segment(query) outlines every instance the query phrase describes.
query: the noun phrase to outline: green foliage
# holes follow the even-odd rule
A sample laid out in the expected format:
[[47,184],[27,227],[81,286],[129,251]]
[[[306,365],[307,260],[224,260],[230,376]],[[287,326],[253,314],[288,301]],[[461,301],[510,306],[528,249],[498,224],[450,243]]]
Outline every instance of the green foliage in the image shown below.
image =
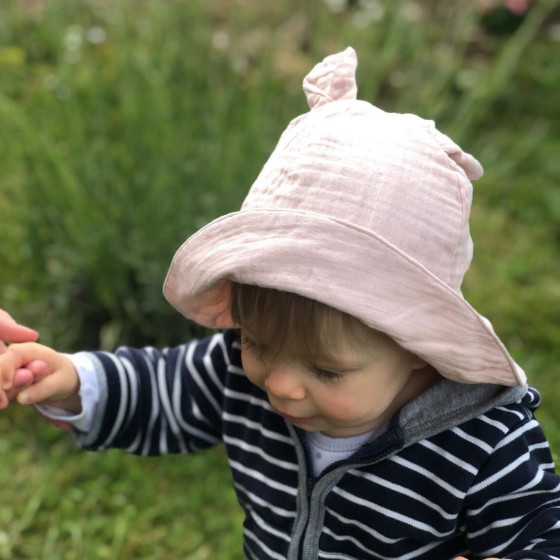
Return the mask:
[[0,469],[0,478],[3,482],[2,503],[0,510],[0,557],[4,560],[20,559],[65,560],[139,558],[146,559],[242,560],[241,534],[242,516],[233,493],[230,474],[221,447],[189,457],[140,458],[113,451],[100,454],[78,453],[68,436],[45,425],[32,410],[11,410],[0,417],[0,451],[4,460]]
[[94,3],[48,2],[34,23],[13,7],[2,37],[25,60],[25,76],[16,66],[0,95],[0,134],[13,140],[4,156],[3,189],[11,202],[2,223],[15,243],[1,250],[2,260],[25,274],[2,279],[2,299],[10,309],[25,304],[36,325],[38,319],[45,340],[65,348],[85,345],[110,347],[127,340],[165,344],[182,340],[188,335],[180,317],[163,300],[160,287],[174,251],[186,237],[210,219],[237,207],[287,119],[269,118],[276,79],[267,72],[263,59],[252,80],[236,72],[223,56],[202,56],[211,49],[211,34],[198,3],[169,3],[164,10],[156,2],[122,2],[110,8]]
[[[558,456],[560,448],[559,388],[555,372],[560,359],[560,211],[559,116],[558,0],[534,1],[527,15],[507,21],[476,12],[476,2],[394,1],[347,2],[351,6],[334,12],[327,0],[261,2],[122,0],[44,0],[0,2],[0,197],[0,306],[41,331],[42,341],[64,351],[88,347],[113,348],[120,344],[175,344],[203,331],[182,319],[164,300],[160,289],[174,251],[192,232],[217,216],[236,209],[289,120],[307,109],[300,79],[322,57],[352,44],[359,53],[358,95],[388,110],[411,112],[437,120],[438,126],[483,161],[486,175],[477,182],[471,221],[476,255],[463,287],[468,300],[492,321],[507,346],[545,397],[539,416]],[[0,558],[93,558],[241,558],[240,519],[222,450],[153,461],[111,452],[99,455],[77,453],[68,438],[36,420],[30,411],[16,409],[0,414],[3,495],[0,511]]]

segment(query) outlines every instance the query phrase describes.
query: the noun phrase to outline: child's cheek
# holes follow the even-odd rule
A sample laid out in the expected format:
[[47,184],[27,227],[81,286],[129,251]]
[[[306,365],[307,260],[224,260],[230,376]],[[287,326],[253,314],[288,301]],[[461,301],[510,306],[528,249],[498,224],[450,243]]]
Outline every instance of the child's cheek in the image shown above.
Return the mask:
[[243,369],[247,378],[254,384],[264,390],[264,383],[265,377],[264,368],[261,362],[258,360],[248,352],[242,352],[242,363]]

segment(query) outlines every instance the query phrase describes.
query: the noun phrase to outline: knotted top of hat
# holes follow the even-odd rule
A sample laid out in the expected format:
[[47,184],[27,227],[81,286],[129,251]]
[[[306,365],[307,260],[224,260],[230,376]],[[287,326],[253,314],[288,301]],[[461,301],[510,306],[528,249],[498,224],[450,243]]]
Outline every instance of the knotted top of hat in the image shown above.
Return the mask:
[[357,65],[357,58],[354,49],[349,47],[341,53],[326,57],[321,63],[316,65],[303,81],[303,87],[311,110],[332,101],[345,99],[354,100],[357,96],[357,88],[355,76]]

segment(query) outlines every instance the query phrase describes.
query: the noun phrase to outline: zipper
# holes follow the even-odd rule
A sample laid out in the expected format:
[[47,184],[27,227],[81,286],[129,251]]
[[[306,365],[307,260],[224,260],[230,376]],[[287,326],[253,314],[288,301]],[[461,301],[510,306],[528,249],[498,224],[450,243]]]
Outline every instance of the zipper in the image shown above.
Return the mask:
[[350,458],[329,466],[317,479],[309,475],[309,451],[305,438],[290,424],[289,429],[296,445],[296,451],[299,463],[305,471],[300,478],[297,501],[297,515],[288,553],[287,560],[308,560],[318,558],[318,543],[322,527],[321,521],[324,516],[324,499],[340,479],[346,471],[353,467],[357,467],[378,462],[392,454],[403,446],[401,434],[392,430],[381,436],[380,440],[385,437],[385,446],[374,455]]
[[393,444],[377,454],[375,456],[358,460],[347,460],[341,463],[337,463],[326,469],[319,479],[316,480],[308,495],[308,516],[303,535],[303,542],[301,546],[301,554],[298,559],[308,560],[318,558],[318,544],[323,525],[322,520],[324,517],[324,500],[326,496],[349,468],[371,464],[381,461],[402,447],[402,443],[398,442]]

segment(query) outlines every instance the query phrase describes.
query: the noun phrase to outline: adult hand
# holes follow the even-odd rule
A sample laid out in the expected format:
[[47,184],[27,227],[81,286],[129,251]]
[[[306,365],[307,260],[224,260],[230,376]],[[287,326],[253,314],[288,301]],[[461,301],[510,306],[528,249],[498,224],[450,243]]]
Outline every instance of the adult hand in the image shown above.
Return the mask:
[[0,309],[0,353],[3,353],[6,349],[5,343],[18,342],[34,342],[38,337],[38,333],[32,329],[19,324],[4,310]]
[[[5,311],[0,308],[0,355],[6,351],[6,343],[23,342],[34,342],[38,337],[38,333],[32,329],[19,324]],[[10,400],[22,389],[31,385],[37,377],[44,373],[44,368],[39,362],[19,369],[14,378],[13,391],[7,395]]]

